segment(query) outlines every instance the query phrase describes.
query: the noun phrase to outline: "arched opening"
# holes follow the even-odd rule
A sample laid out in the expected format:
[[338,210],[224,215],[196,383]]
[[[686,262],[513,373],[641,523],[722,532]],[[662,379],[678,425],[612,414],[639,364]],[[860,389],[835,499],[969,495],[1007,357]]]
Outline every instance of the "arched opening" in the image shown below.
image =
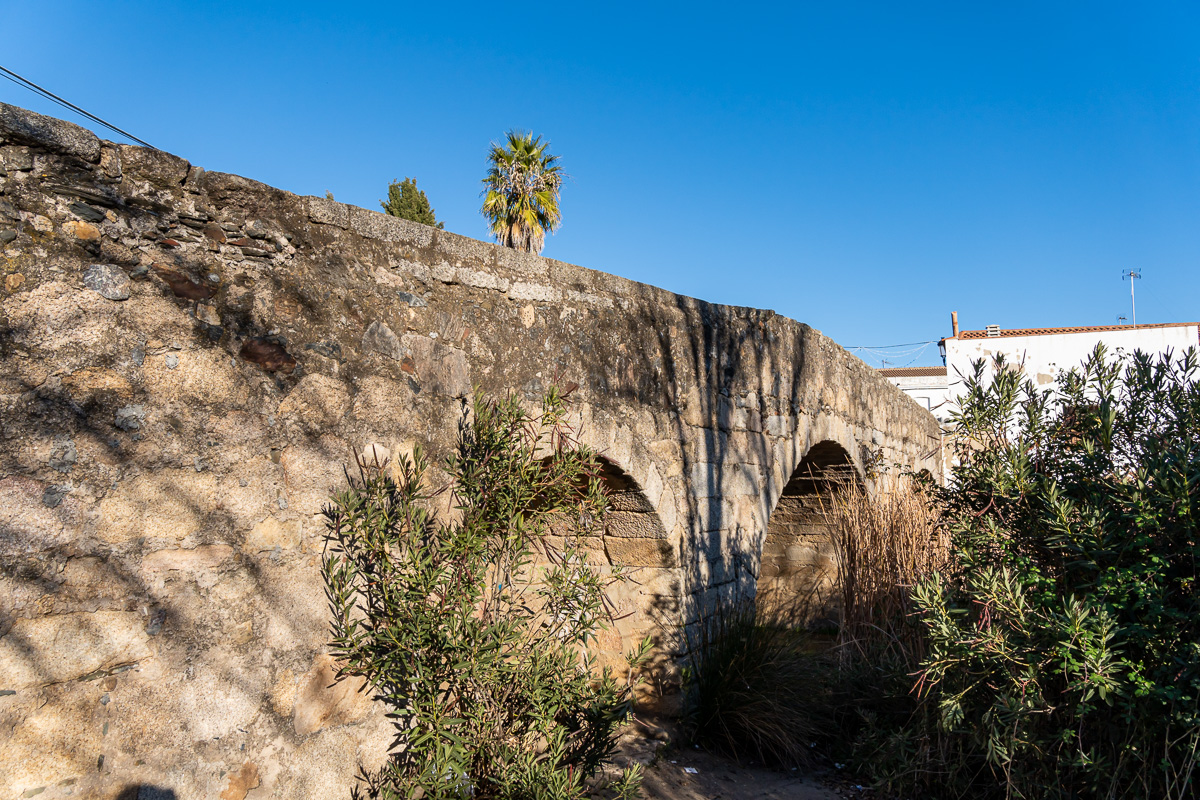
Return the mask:
[[861,479],[847,450],[836,442],[826,440],[813,446],[795,469],[769,519],[763,546],[757,591],[760,606],[764,611],[785,614],[798,622],[813,623],[831,618],[838,608],[836,552],[824,518],[823,505],[838,487],[849,482],[861,483]]
[[[668,640],[678,625],[682,588],[677,547],[670,539],[653,505],[635,479],[614,462],[600,456],[600,478],[608,494],[609,506],[601,536],[580,537],[577,541],[589,555],[589,561],[607,574],[619,567],[627,579],[608,586],[610,625],[598,635],[599,666],[609,666],[620,675],[625,667],[625,655],[648,635],[656,645],[643,671],[644,680],[637,690],[638,706],[668,710],[678,691],[678,678]],[[560,535],[566,531],[551,529],[551,537]]]
[[610,504],[604,531],[605,551],[609,564],[631,567],[670,568],[678,566],[673,549],[669,543],[667,533],[649,500],[635,480],[614,463],[601,457],[601,479],[608,492]]

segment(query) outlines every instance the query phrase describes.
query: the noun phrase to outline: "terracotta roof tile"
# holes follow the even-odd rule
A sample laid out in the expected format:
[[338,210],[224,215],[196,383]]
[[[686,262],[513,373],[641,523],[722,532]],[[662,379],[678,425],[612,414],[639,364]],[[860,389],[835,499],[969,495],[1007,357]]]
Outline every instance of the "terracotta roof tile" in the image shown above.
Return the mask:
[[876,370],[885,377],[945,377],[947,374],[947,369],[944,365],[940,367],[915,367],[893,368],[885,368]]
[[957,338],[961,340],[967,340],[1022,336],[1054,335],[1058,334],[1089,333],[1113,331],[1128,331],[1157,328],[1196,326],[1200,324],[1196,322],[1186,322],[1182,323],[1170,323],[1148,324],[1134,326],[1130,325],[1115,325],[1048,328],[1013,329],[1001,329],[997,337],[989,337],[986,330],[960,331]]

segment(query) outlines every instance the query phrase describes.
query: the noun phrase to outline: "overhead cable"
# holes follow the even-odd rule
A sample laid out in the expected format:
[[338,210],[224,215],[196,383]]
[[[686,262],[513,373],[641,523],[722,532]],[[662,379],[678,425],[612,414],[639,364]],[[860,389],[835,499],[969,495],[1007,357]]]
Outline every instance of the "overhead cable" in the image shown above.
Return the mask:
[[874,346],[848,346],[844,349],[855,350],[879,350],[926,345],[934,343],[939,340],[929,340],[925,341],[890,345]]
[[42,97],[74,111],[99,124],[133,141],[156,150],[158,148],[94,115],[8,69],[0,65],[0,75],[17,84],[34,92]]

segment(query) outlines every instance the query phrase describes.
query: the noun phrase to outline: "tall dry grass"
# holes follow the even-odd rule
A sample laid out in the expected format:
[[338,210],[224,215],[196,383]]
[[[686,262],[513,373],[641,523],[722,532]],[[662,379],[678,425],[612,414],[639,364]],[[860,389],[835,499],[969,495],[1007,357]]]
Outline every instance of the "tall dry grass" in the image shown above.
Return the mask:
[[685,670],[685,726],[694,741],[726,754],[789,768],[811,766],[815,755],[811,743],[825,737],[829,728],[829,675],[837,668],[827,652],[812,648],[806,631],[761,621],[752,602],[727,607],[719,607],[702,620],[691,643],[693,664]]
[[[840,483],[822,498],[823,517],[835,550],[837,584],[814,582],[809,591],[796,594],[762,592],[755,603],[715,609],[688,640],[693,662],[685,671],[686,723],[695,741],[717,750],[786,766],[811,765],[815,759],[851,760],[866,741],[864,752],[880,752],[880,745],[869,743],[870,737],[903,725],[914,710],[910,676],[924,654],[920,628],[910,616],[910,592],[915,582],[948,564],[949,542],[935,507],[919,484],[903,475],[885,475],[876,479],[873,493],[852,482]],[[815,609],[827,610],[827,591],[834,591],[841,607],[836,646],[821,633]],[[871,767],[859,765],[867,775]]]
[[889,655],[915,665],[923,654],[921,631],[909,620],[911,589],[919,580],[948,565],[950,540],[934,503],[919,483],[903,473],[887,472],[876,478],[874,493],[855,482],[847,482],[822,500],[825,521],[835,550],[842,610],[839,640],[843,650],[858,651],[856,655],[876,658]]

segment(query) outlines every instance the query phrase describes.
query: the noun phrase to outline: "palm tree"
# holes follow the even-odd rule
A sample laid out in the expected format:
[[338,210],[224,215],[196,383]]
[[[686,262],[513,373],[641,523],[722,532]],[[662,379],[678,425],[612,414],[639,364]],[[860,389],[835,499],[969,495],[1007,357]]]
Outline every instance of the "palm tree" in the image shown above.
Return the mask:
[[491,232],[500,244],[526,252],[541,253],[546,233],[554,231],[560,224],[559,194],[563,177],[557,156],[548,154],[549,143],[529,133],[514,130],[506,133],[506,145],[492,143],[488,156],[489,169],[485,180],[484,201],[481,211],[488,220]]

